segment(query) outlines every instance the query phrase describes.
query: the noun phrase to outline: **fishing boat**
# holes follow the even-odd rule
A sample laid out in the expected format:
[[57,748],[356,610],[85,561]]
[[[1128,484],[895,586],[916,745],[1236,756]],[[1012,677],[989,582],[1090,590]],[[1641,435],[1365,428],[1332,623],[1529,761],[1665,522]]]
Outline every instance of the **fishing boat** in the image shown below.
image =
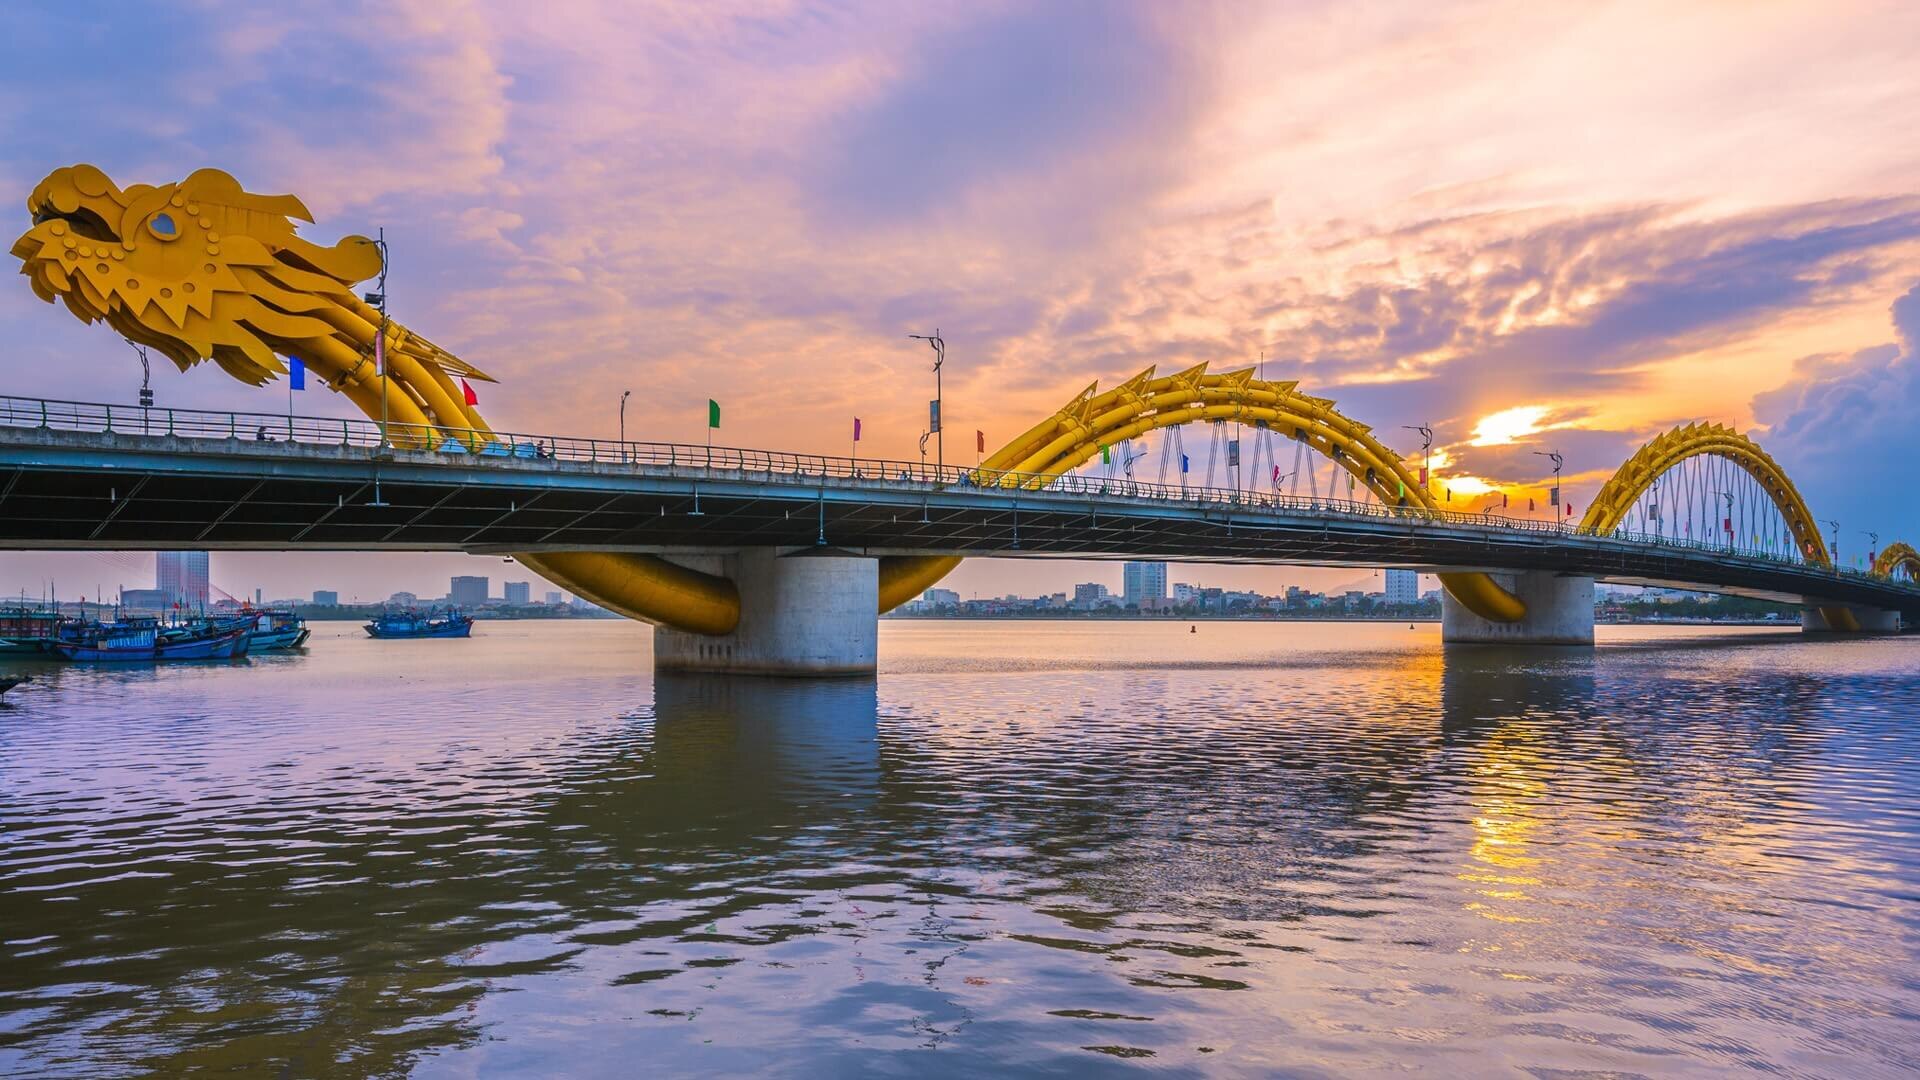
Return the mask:
[[367,633],[377,639],[422,638],[465,638],[469,636],[474,622],[471,616],[454,609],[440,614],[410,611],[402,612],[384,612],[364,626]]
[[163,629],[155,618],[137,618],[63,626],[59,637],[51,645],[51,650],[62,659],[79,662],[137,662],[241,658],[247,654],[252,632],[244,626],[233,627],[210,623]]
[[23,603],[0,609],[0,655],[18,655],[41,654],[47,652],[49,643],[58,636],[58,629],[63,620],[56,608],[49,606],[31,606]]
[[250,618],[252,637],[249,652],[276,651],[289,651],[302,647],[310,637],[311,631],[302,617],[291,611],[271,609],[245,612]]

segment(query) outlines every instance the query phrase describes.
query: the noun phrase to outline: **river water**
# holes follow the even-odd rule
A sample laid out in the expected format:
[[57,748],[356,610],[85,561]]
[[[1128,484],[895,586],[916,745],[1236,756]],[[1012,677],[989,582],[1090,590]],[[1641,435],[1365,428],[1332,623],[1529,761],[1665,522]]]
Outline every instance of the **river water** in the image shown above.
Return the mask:
[[651,676],[646,628],[627,623],[482,623],[470,641],[371,642],[350,624],[320,624],[307,655],[129,670],[40,668],[0,713],[0,1075],[87,1077],[231,1070],[243,1075],[571,1076],[1168,1075],[1722,1076],[1742,1072],[1855,1078],[1920,1072],[1920,638],[1803,642],[1796,633],[1602,628],[1597,650],[1443,649],[1432,626],[1360,624],[883,622],[878,679],[816,682]]

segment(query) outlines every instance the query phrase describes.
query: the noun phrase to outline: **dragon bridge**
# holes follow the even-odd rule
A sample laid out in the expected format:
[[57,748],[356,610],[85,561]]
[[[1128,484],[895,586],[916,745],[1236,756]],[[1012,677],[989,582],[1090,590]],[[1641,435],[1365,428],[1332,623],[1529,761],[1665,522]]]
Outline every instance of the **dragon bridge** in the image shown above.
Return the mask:
[[[164,354],[184,371],[209,360],[248,384],[260,385],[288,372],[280,357],[295,356],[368,415],[393,420],[402,446],[440,437],[484,441],[491,431],[452,379],[490,377],[375,309],[357,295],[353,286],[382,272],[384,254],[373,240],[349,235],[329,248],[299,238],[294,221],[314,220],[298,197],[250,194],[227,172],[203,168],[176,184],[116,186],[98,167],[82,164],[56,170],[34,188],[27,202],[33,225],[11,247],[37,295],[89,323],[104,321],[124,338]],[[1429,508],[1433,502],[1398,457],[1326,401],[1297,392],[1294,383],[1259,381],[1250,370],[1208,375],[1203,366],[1156,379],[1151,369],[1102,394],[1091,386],[1064,409],[992,455],[981,472],[1002,482],[1041,482],[1087,461],[1105,443],[1176,424],[1224,418],[1286,431],[1347,469],[1384,501]],[[725,635],[739,624],[740,600],[735,582],[642,553],[550,552],[516,556],[536,572],[625,615],[700,634]],[[879,560],[879,611],[889,610],[934,584],[961,562],[955,556],[899,556]],[[1490,619],[1518,619],[1525,608],[1482,574],[1442,574],[1449,591]]]
[[[403,447],[451,438],[475,445],[494,436],[454,379],[492,379],[368,304],[353,286],[383,273],[384,253],[375,241],[351,235],[328,247],[299,238],[294,221],[313,221],[299,198],[250,194],[228,173],[203,168],[177,183],[118,187],[98,167],[77,165],[53,171],[28,196],[32,225],[11,247],[37,295],[89,323],[104,321],[127,340],[163,353],[184,371],[209,360],[240,380],[258,386],[288,372],[281,357],[298,357],[331,389],[345,395],[367,415],[393,420]],[[1103,392],[1095,385],[983,461],[972,480],[982,486],[1037,487],[1093,459],[1104,448],[1152,431],[1201,422],[1231,422],[1274,432],[1335,463],[1383,503],[1416,515],[1440,511],[1434,497],[1400,458],[1330,401],[1301,392],[1294,381],[1264,381],[1251,368],[1212,374],[1204,364],[1162,377],[1151,368]],[[725,636],[740,623],[741,599],[735,581],[641,553],[545,552],[515,557],[544,576],[625,615],[696,634]],[[1605,536],[1617,530],[1643,495],[1671,470],[1696,457],[1720,457],[1745,471],[1778,510],[1801,560],[1824,567],[1832,562],[1805,502],[1774,460],[1753,441],[1719,425],[1690,424],[1659,435],[1624,464],[1589,506],[1580,530]],[[939,581],[962,561],[949,556],[893,556],[878,560],[878,612],[886,612]],[[1493,623],[1515,624],[1528,616],[1525,602],[1483,572],[1438,574],[1447,592],[1467,610]],[[1903,543],[1883,551],[1873,570],[1879,575],[1920,574],[1920,556]]]

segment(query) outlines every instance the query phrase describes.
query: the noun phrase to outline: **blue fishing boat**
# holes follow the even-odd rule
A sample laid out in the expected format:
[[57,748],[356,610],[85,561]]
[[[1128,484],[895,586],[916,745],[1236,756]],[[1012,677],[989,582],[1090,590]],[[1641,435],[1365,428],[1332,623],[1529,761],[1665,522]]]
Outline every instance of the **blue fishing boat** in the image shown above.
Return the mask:
[[408,612],[384,612],[365,626],[366,633],[377,639],[420,638],[467,638],[470,634],[473,623],[472,617],[454,609],[441,614]]
[[246,656],[251,640],[250,629],[213,624],[162,629],[156,619],[140,618],[103,622],[89,622],[62,626],[59,638],[51,643],[51,651],[62,659],[79,662],[142,662],[183,660],[234,659]]
[[302,617],[292,611],[278,610],[250,610],[243,613],[241,621],[250,627],[252,634],[250,652],[275,651],[288,651],[302,647],[310,637],[311,631]]

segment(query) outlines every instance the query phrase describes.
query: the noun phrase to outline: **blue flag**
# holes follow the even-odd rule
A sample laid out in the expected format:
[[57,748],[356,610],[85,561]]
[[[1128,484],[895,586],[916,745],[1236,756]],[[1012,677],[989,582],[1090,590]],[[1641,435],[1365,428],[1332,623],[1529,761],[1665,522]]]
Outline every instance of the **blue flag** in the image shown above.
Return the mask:
[[1184,474],[1189,472],[1189,460],[1187,455],[1182,454],[1180,459],[1181,463],[1181,472]]
[[289,357],[289,380],[290,390],[305,390],[305,375],[306,371],[303,361],[296,357]]

